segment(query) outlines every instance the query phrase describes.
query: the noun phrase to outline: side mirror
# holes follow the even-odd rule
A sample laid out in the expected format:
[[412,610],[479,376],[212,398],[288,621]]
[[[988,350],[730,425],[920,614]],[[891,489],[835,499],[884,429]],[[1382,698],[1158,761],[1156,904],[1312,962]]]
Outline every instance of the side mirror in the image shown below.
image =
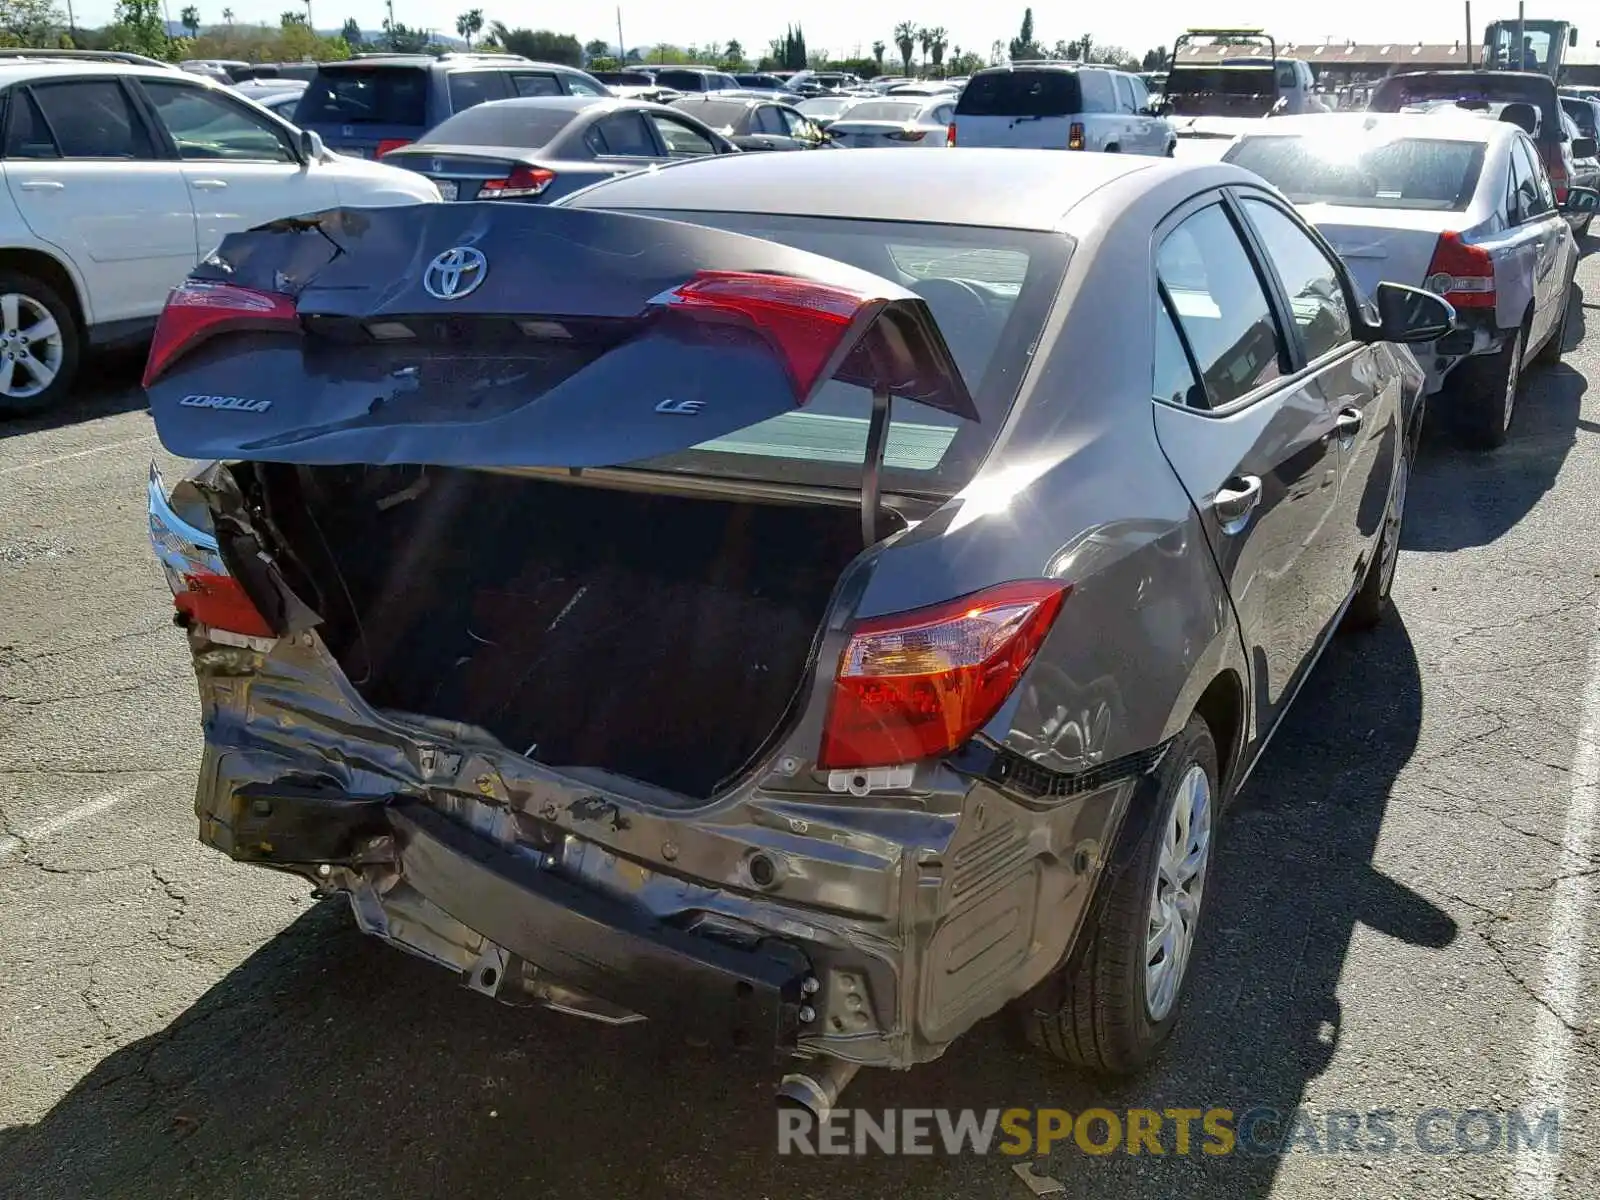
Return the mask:
[[1596,138],[1579,136],[1571,140],[1571,153],[1575,159],[1593,158],[1600,154],[1600,147]]
[[1379,313],[1379,323],[1375,333],[1377,340],[1399,343],[1433,342],[1456,328],[1456,310],[1444,299],[1422,289],[1383,281],[1377,287],[1374,298]]
[[303,159],[308,162],[317,162],[322,161],[326,154],[326,147],[318,133],[308,130],[301,130],[300,135],[300,148]]
[[1566,200],[1562,207],[1564,212],[1581,215],[1595,212],[1600,209],[1600,192],[1590,188],[1578,187],[1569,187]]

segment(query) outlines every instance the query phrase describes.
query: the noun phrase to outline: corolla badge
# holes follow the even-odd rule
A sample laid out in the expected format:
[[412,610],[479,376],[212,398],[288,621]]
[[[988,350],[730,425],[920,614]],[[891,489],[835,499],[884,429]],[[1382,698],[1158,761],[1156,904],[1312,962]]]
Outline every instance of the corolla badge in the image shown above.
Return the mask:
[[264,413],[272,407],[272,402],[268,400],[222,395],[191,394],[183,397],[179,402],[180,406],[203,408],[251,413]]
[[423,288],[430,296],[440,300],[460,299],[474,292],[482,283],[487,273],[487,258],[475,248],[458,246],[439,254],[428,264],[423,277]]

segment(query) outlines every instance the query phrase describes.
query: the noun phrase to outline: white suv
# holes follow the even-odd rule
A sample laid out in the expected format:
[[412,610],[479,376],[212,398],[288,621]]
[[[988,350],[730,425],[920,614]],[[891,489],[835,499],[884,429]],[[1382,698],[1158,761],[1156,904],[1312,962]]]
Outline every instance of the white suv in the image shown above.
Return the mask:
[[0,414],[42,410],[67,395],[85,350],[147,339],[169,291],[230,232],[280,218],[346,205],[407,204],[441,199],[432,182],[414,172],[332,155],[315,134],[306,133],[203,77],[172,69],[43,57],[0,64],[0,91],[5,113],[0,163]]
[[961,94],[947,142],[958,147],[999,147],[1084,150],[1170,156],[1177,138],[1168,122],[1150,112],[1150,99],[1143,81],[1136,75],[1109,67],[1058,62],[1015,63],[974,73]]

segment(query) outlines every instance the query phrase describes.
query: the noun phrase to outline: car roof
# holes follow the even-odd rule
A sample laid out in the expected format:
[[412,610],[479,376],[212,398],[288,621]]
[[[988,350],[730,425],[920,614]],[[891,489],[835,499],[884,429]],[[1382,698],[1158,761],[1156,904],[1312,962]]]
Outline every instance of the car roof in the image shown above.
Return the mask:
[[460,112],[468,112],[475,108],[513,109],[518,108],[549,109],[579,111],[601,104],[610,104],[614,106],[649,107],[622,98],[580,95],[555,96],[517,97],[483,102]]
[[[1029,149],[964,148],[917,156],[894,150],[866,149],[824,154],[750,154],[709,157],[619,177],[583,192],[582,207],[726,212],[997,227],[1050,231],[1058,228],[1065,213],[1086,196],[1112,182],[1143,172],[1162,178],[1193,167],[1150,156],[1050,153]],[[1250,173],[1238,170],[1240,179],[1254,180]]]
[[177,68],[150,67],[120,62],[90,62],[72,59],[40,59],[24,61],[8,61],[4,59],[4,51],[0,49],[0,86],[46,77],[54,78],[69,75],[81,75],[87,77],[112,77],[132,75],[165,79],[177,76],[187,80],[210,82],[204,76],[182,71]]
[[1481,116],[1468,111],[1454,112],[1445,111],[1436,113],[1375,113],[1365,112],[1306,114],[1275,117],[1258,129],[1242,135],[1248,137],[1354,135],[1371,129],[1388,135],[1435,139],[1490,142],[1514,136],[1516,127],[1507,122]]

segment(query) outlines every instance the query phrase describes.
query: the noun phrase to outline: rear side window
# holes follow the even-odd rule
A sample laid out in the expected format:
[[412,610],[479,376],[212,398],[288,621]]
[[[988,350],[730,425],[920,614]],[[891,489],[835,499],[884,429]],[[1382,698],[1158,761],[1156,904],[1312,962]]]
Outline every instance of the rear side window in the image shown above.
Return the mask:
[[564,93],[555,75],[543,73],[519,73],[512,76],[511,82],[514,87],[514,94],[520,97],[558,96]]
[[1198,382],[1164,294],[1157,298],[1155,342],[1153,360],[1154,369],[1152,394],[1157,400],[1181,407],[1204,407],[1204,391],[1196,386]]
[[1082,97],[1077,73],[1064,70],[1012,70],[974,75],[962,94],[956,109],[957,116],[975,116],[1039,117],[1072,115],[1082,111]]
[[590,128],[585,139],[591,151],[599,156],[644,157],[657,157],[659,151],[639,112],[622,112],[602,119]]
[[697,157],[716,153],[716,146],[702,133],[684,122],[659,114],[652,113],[649,117],[666,145],[671,157]]
[[479,71],[475,72],[451,72],[448,77],[448,92],[452,112],[460,112],[486,101],[508,98],[511,92],[504,72]]
[[5,157],[15,159],[55,159],[60,157],[60,151],[34,100],[25,89],[14,92],[9,106],[5,145]]
[[1130,113],[1136,110],[1135,98],[1130,80],[1127,76],[1116,76],[1115,85],[1119,111]]
[[1111,76],[1107,71],[1091,70],[1079,73],[1079,84],[1082,94],[1082,111],[1086,113],[1109,113],[1117,111],[1117,99]]
[[1279,377],[1284,356],[1268,297],[1235,227],[1221,206],[1213,204],[1188,217],[1164,239],[1157,255],[1158,278],[1166,291],[1200,371],[1211,406],[1222,407]]
[[428,75],[424,69],[412,67],[345,67],[322,69],[308,86],[296,114],[299,124],[328,124],[426,126]]
[[154,157],[151,139],[142,122],[132,109],[121,85],[113,79],[38,85],[32,91],[61,157],[96,159],[146,159]]

